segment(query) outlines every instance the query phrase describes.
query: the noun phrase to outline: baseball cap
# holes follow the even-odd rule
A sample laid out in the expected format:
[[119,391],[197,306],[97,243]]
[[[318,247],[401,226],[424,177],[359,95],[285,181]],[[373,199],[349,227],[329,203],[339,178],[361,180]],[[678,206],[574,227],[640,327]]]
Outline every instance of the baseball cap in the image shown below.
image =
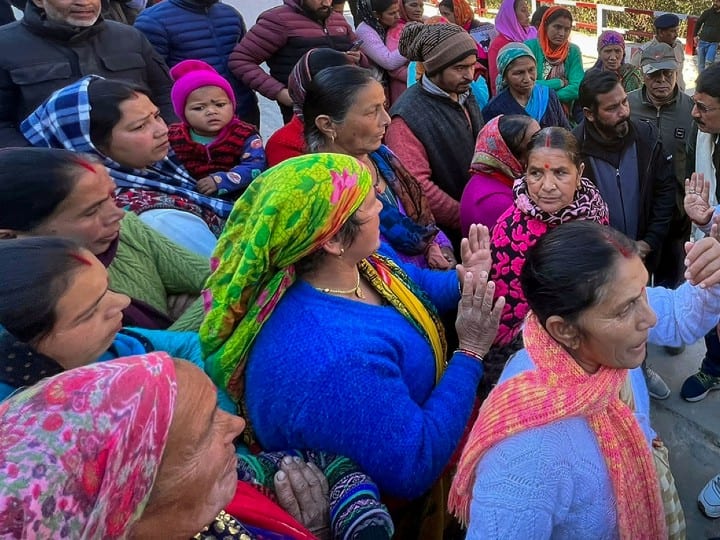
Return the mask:
[[678,64],[672,47],[665,43],[655,43],[645,48],[642,52],[640,65],[644,74],[648,74],[664,69],[674,70],[678,70]]

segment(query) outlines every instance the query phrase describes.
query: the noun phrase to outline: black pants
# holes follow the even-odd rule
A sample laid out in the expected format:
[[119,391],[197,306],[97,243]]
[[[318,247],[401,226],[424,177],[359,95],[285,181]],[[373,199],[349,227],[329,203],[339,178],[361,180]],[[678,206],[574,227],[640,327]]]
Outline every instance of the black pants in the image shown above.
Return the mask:
[[673,289],[679,286],[684,280],[685,265],[684,267],[685,254],[684,243],[689,240],[691,229],[691,225],[689,219],[685,216],[676,215],[672,219],[669,232],[662,245],[656,259],[656,264],[653,270],[654,278],[654,285]]
[[714,328],[709,332],[707,333],[704,339],[707,350],[701,366],[701,370],[709,375],[716,377],[720,376],[720,340],[716,328]]

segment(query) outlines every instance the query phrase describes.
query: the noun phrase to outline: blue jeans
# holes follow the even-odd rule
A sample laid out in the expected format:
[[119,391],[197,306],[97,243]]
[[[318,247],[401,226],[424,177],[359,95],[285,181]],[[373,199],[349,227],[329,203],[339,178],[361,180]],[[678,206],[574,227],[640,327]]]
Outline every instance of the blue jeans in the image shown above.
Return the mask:
[[718,43],[712,43],[700,40],[699,40],[696,48],[697,56],[697,68],[699,73],[706,69],[706,64],[713,64],[715,61]]

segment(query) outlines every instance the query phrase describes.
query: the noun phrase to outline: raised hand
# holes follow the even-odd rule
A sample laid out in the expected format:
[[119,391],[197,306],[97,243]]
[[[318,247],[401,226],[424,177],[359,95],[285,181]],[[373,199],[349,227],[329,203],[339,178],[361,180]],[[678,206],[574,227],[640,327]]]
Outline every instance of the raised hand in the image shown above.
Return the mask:
[[462,239],[460,248],[461,256],[461,263],[456,266],[459,282],[464,283],[465,274],[468,272],[472,273],[476,281],[484,271],[488,275],[491,269],[492,261],[490,246],[490,235],[487,227],[479,224],[471,224],[467,237]]
[[706,225],[714,213],[714,209],[709,203],[710,182],[705,180],[703,173],[693,173],[690,178],[685,180],[685,185],[684,208],[687,215],[697,225]]
[[488,272],[483,272],[476,278],[470,271],[464,275],[461,299],[458,306],[458,313],[455,326],[458,335],[460,348],[470,351],[480,356],[485,356],[489,350],[496,336],[501,316],[505,303],[505,298],[501,296],[493,302],[495,291],[495,284],[488,280]]
[[714,216],[709,236],[696,242],[686,242],[685,249],[687,255],[685,260],[686,270],[684,277],[693,285],[698,285],[702,288],[709,287],[720,283],[720,216]]

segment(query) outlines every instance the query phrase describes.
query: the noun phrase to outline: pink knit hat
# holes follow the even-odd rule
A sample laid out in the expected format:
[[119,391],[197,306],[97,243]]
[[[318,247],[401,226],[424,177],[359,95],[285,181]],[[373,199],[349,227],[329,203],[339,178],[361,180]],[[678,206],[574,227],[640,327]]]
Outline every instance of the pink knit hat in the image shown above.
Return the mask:
[[217,72],[212,66],[201,60],[190,59],[182,61],[169,70],[174,83],[171,92],[171,98],[176,115],[186,124],[184,110],[188,96],[196,89],[207,86],[215,86],[224,90],[235,109],[236,105],[236,99],[232,88],[228,81]]

